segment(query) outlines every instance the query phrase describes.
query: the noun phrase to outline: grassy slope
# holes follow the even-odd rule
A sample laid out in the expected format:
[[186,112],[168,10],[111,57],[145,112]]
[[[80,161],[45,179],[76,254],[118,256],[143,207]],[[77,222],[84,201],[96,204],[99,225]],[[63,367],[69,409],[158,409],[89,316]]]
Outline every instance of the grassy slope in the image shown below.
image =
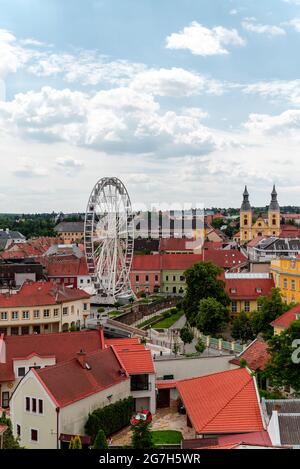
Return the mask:
[[182,441],[182,436],[181,432],[173,430],[160,430],[156,431],[152,431],[151,433],[152,437],[152,440],[155,445],[172,444],[178,444]]

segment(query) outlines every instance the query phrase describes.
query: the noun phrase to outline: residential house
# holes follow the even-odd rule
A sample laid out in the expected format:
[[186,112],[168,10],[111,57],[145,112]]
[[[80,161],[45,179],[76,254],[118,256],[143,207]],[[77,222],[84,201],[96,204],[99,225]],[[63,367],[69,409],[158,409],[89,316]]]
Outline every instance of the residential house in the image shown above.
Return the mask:
[[43,267],[40,263],[35,261],[34,259],[27,258],[25,259],[10,259],[6,260],[0,259],[0,289],[2,292],[7,291],[11,289],[18,289],[22,286],[25,281],[29,280],[34,281],[38,281],[43,279]]
[[230,307],[232,315],[236,315],[242,311],[249,313],[260,308],[257,301],[259,297],[268,295],[275,286],[273,278],[268,273],[231,273],[225,272],[225,289],[231,301],[231,305]]
[[300,253],[300,240],[294,238],[258,237],[250,241],[247,245],[247,250],[250,262],[269,262],[273,259],[284,256],[287,257],[294,257]]
[[12,230],[6,229],[0,229],[0,251],[5,250],[10,246],[13,244],[18,244],[26,242],[26,237],[21,233],[17,231]]
[[55,226],[54,230],[61,239],[68,244],[73,243],[80,242],[83,240],[84,236],[84,222],[82,221],[75,222],[67,221],[62,221]]
[[274,330],[274,334],[279,334],[290,326],[292,322],[297,321],[295,320],[300,320],[300,306],[298,303],[297,305],[293,307],[274,320],[271,324]]
[[267,426],[268,432],[273,445],[281,446],[285,446],[296,449],[300,449],[300,399],[282,399],[270,400],[262,398],[262,407]]
[[38,368],[57,364],[72,359],[79,350],[84,350],[88,353],[94,351],[104,348],[104,339],[102,329],[95,330],[72,332],[45,334],[19,335],[19,336],[1,334],[0,339],[0,407],[6,410],[9,406],[9,401],[14,390],[20,381],[28,372],[33,367]]
[[8,335],[12,335],[55,332],[66,331],[71,327],[82,327],[90,313],[90,295],[83,290],[72,288],[67,288],[49,281],[45,282],[28,282],[24,283],[19,291],[13,294],[8,293],[4,294],[0,294],[0,332]]
[[262,432],[266,429],[255,378],[247,368],[240,368],[233,370],[225,371],[205,376],[188,379],[177,382],[177,388],[183,404],[186,410],[187,418],[187,425],[194,429],[196,438],[218,437],[227,434]]
[[84,290],[90,294],[95,293],[90,274],[89,276],[86,260],[84,256],[79,257],[71,255],[66,256],[60,255],[56,255],[52,256],[44,257],[43,262],[46,274],[48,279],[60,285],[70,286]]
[[0,259],[13,259],[36,258],[44,254],[48,250],[50,246],[60,243],[62,241],[58,238],[48,237],[37,237],[29,240],[23,243],[14,243],[10,246],[3,252],[0,253]]
[[105,345],[113,347],[130,377],[130,391],[135,403],[135,408],[137,411],[143,409],[149,409],[154,415],[156,409],[155,371],[151,351],[146,349],[145,346],[140,343],[138,338],[131,338],[129,339],[105,339]]
[[32,368],[19,383],[11,398],[11,417],[14,435],[20,437],[20,444],[30,449],[58,449],[74,435],[85,435],[85,424],[90,413],[97,409],[108,405],[130,396],[130,378],[113,346],[102,350],[87,353],[81,350],[72,359],[56,365],[37,369]]

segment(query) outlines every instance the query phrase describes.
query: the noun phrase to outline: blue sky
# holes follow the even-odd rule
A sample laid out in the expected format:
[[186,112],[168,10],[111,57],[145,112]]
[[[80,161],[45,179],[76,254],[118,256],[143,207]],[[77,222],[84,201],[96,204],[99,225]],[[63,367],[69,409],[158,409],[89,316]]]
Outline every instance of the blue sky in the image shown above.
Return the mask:
[[135,203],[203,203],[207,206],[239,206],[244,183],[248,183],[252,205],[264,205],[268,203],[273,182],[277,184],[280,204],[300,204],[299,192],[300,108],[300,0],[0,0],[0,156],[3,166],[0,175],[0,211],[67,211],[84,210],[88,195],[96,179],[108,175],[118,176],[124,181]]

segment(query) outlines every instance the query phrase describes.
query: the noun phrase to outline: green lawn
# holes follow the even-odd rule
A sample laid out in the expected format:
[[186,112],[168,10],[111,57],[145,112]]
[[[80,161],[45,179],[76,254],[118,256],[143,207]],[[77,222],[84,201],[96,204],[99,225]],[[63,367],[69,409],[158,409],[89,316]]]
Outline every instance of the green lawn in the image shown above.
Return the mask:
[[160,319],[161,315],[156,315],[158,316],[155,316],[151,318],[144,321],[137,326],[139,328],[144,328],[145,326],[149,326],[156,321]]
[[181,432],[173,430],[159,430],[157,431],[153,431],[151,432],[152,438],[152,440],[155,445],[174,444],[180,444],[181,440],[182,440],[182,436]]
[[176,313],[169,317],[163,319],[157,323],[152,327],[155,329],[166,329],[172,326],[184,313],[182,310],[180,310],[176,312]]
[[123,313],[121,312],[123,311],[119,311],[115,310],[113,311],[109,311],[108,313],[109,317],[113,317],[118,316]]

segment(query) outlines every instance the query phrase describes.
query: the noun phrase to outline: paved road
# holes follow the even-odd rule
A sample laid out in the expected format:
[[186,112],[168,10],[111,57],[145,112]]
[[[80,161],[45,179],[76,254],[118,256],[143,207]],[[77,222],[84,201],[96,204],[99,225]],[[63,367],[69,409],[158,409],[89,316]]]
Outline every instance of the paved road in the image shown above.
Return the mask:
[[182,329],[180,328],[184,327],[185,323],[186,323],[186,319],[185,315],[182,316],[178,319],[180,320],[178,320],[169,328],[172,329]]

